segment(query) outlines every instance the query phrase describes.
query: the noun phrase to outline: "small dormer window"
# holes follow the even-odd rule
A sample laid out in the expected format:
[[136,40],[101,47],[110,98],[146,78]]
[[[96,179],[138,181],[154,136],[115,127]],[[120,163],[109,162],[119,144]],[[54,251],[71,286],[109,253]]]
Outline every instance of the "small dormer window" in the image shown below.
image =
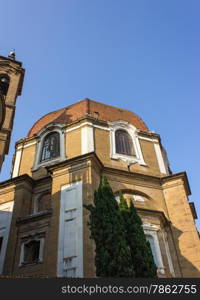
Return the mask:
[[5,96],[6,96],[8,91],[10,80],[9,76],[7,74],[3,74],[1,75],[0,76],[0,93]]
[[60,146],[59,133],[57,132],[52,132],[47,135],[44,140],[43,143],[41,154],[40,162],[42,162],[53,159],[59,156],[60,156]]
[[115,137],[116,149],[116,153],[132,156],[135,156],[135,152],[132,139],[128,132],[126,130],[120,129],[115,131]]

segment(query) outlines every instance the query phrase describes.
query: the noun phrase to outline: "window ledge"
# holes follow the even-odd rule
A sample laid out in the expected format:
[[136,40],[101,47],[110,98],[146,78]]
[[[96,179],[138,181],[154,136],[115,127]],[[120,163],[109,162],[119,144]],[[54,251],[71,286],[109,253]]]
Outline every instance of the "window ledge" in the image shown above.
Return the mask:
[[42,262],[44,261],[38,260],[37,261],[29,263],[23,262],[19,265],[20,268],[25,267],[34,266],[40,264],[44,263]]
[[36,171],[40,168],[42,167],[44,168],[50,166],[59,162],[61,162],[67,159],[67,157],[58,157],[58,158],[46,161],[47,162],[43,162],[39,163],[31,169],[32,172]]
[[132,156],[120,154],[113,154],[111,157],[111,159],[119,161],[120,160],[125,162],[129,164],[134,164],[134,163],[136,164],[137,163],[142,166],[148,167],[146,163],[135,156]]

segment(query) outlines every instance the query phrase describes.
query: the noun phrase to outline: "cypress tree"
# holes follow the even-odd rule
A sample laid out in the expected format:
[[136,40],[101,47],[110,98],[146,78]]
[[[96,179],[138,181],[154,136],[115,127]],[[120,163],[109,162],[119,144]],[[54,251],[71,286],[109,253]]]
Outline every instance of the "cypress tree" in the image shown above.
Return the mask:
[[85,206],[90,212],[90,216],[88,225],[91,231],[91,238],[95,241],[96,247],[95,266],[96,264],[96,275],[99,277],[134,277],[134,270],[129,245],[128,247],[126,236],[124,229],[123,218],[120,212],[119,207],[116,200],[112,190],[105,176],[101,180],[98,190],[94,193],[94,205],[89,205]]
[[142,222],[132,202],[130,204],[129,208],[125,199],[121,193],[120,198],[120,202],[119,207],[124,220],[124,225],[126,234],[127,242],[130,248],[131,254],[132,259],[135,271],[135,277],[148,278],[157,278],[157,268],[155,264],[149,242],[146,239],[142,225]]

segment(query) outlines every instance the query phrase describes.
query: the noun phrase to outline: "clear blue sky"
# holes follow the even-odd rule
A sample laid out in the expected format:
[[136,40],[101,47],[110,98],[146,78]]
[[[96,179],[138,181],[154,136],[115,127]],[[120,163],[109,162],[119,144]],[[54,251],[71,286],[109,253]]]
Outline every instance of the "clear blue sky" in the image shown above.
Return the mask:
[[[1,2],[0,35],[0,55],[6,56],[11,49],[16,49],[17,60],[22,61],[26,71],[24,86],[22,95],[18,100],[10,153],[7,157],[2,171],[1,180],[9,178],[15,142],[26,135],[33,123],[44,114],[71,104],[86,97],[131,110],[140,115],[151,130],[154,130],[161,135],[162,142],[167,151],[173,172],[187,171],[192,193],[190,200],[194,202],[200,219],[200,199],[199,164],[200,145],[199,136],[200,104],[200,1],[169,0],[165,1],[157,0],[38,0],[31,1],[22,0],[9,0]],[[199,229],[200,222],[196,221]]]

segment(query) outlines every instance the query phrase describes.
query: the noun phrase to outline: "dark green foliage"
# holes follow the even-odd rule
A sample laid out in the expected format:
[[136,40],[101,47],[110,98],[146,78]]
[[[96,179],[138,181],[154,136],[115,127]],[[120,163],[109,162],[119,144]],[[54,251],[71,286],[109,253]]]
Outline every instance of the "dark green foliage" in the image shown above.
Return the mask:
[[85,206],[90,212],[90,220],[89,225],[91,232],[91,238],[94,239],[96,246],[96,255],[95,259],[96,269],[96,275],[99,277],[130,277],[153,278],[157,277],[157,269],[154,261],[149,242],[147,242],[143,229],[141,220],[132,202],[129,208],[122,194],[120,196],[120,204],[118,205],[112,190],[105,176],[101,180],[98,190],[94,195],[94,206],[92,205]]
[[96,246],[96,255],[95,259],[96,269],[96,275],[99,277],[134,277],[134,270],[131,257],[130,249],[127,243],[126,235],[124,229],[124,224],[122,215],[120,212],[119,207],[116,201],[112,190],[105,176],[101,180],[98,190],[94,195],[94,206],[92,205],[85,206],[90,212],[90,220],[89,225],[91,232],[91,238],[94,239]]
[[120,205],[119,205],[124,221],[124,226],[125,228],[127,241],[129,245],[131,252],[132,259],[135,271],[135,277],[148,278],[153,278],[157,277],[157,268],[155,264],[149,242],[147,241],[143,230],[141,218],[139,216],[132,202],[130,203],[130,207],[128,207],[127,203],[122,194],[120,196]]

